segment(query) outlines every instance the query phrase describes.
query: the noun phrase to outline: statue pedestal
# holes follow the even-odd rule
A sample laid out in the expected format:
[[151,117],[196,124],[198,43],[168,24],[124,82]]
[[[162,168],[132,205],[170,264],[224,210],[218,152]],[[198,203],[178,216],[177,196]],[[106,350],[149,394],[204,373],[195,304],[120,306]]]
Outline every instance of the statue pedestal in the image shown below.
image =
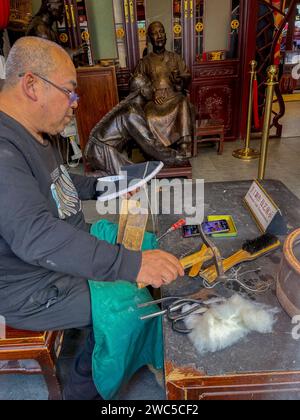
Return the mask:
[[192,167],[190,163],[188,162],[187,164],[183,164],[183,166],[171,167],[166,167],[162,169],[156,177],[156,178],[160,179],[165,178],[174,178],[183,177],[188,179],[192,179]]

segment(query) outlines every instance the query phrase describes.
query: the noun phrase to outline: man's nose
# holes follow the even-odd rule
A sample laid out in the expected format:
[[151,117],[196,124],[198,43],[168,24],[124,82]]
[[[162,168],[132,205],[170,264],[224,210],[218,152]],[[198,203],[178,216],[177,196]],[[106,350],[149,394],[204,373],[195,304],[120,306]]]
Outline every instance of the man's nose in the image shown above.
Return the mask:
[[78,100],[76,100],[72,103],[71,107],[74,111],[75,110],[78,108]]

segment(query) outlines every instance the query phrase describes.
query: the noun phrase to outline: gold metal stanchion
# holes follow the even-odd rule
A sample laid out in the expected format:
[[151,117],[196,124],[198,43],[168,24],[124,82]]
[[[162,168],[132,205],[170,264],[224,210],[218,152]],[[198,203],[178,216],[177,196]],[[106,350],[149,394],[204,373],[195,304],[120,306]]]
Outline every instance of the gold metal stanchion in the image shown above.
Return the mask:
[[270,128],[272,113],[274,92],[274,88],[278,81],[278,66],[273,65],[268,68],[268,80],[266,84],[267,86],[267,95],[266,99],[264,119],[262,139],[261,148],[261,155],[259,165],[258,179],[262,181],[265,177],[268,149],[269,142]]
[[251,160],[259,158],[260,154],[259,151],[250,148],[251,129],[252,125],[252,121],[253,99],[253,82],[256,77],[256,71],[257,63],[254,59],[250,63],[251,68],[250,75],[251,73],[250,83],[250,87],[249,102],[248,109],[247,128],[247,132],[245,142],[245,146],[243,149],[239,149],[233,152],[233,156],[240,159],[245,160]]

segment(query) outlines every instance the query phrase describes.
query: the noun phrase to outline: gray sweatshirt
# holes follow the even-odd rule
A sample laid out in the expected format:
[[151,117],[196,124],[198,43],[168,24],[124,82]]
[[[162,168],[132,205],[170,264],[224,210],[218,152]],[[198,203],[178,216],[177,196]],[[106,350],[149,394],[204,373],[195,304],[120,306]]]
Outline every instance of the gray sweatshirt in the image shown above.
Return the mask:
[[129,251],[122,246],[114,246],[90,236],[82,211],[81,200],[93,199],[95,195],[95,179],[69,174],[61,162],[58,154],[49,142],[43,146],[19,123],[0,111],[0,314],[4,316],[15,311],[35,292],[46,288],[64,275],[68,283],[73,277],[101,281],[115,281],[119,279],[130,281],[135,281],[141,266],[141,253]]

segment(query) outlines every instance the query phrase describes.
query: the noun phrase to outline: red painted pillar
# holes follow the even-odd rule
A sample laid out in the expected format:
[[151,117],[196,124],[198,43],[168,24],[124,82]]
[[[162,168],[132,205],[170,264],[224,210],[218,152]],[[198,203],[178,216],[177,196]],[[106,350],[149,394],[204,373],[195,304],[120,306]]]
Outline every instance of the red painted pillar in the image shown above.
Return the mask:
[[241,138],[244,139],[246,135],[247,125],[248,105],[249,101],[250,69],[250,61],[255,59],[256,51],[256,35],[258,12],[258,0],[243,0],[243,10],[244,28],[242,36],[242,49],[243,53],[241,57],[244,57],[241,61],[240,76],[242,83],[242,90],[241,94],[242,100],[242,104],[239,133]]

